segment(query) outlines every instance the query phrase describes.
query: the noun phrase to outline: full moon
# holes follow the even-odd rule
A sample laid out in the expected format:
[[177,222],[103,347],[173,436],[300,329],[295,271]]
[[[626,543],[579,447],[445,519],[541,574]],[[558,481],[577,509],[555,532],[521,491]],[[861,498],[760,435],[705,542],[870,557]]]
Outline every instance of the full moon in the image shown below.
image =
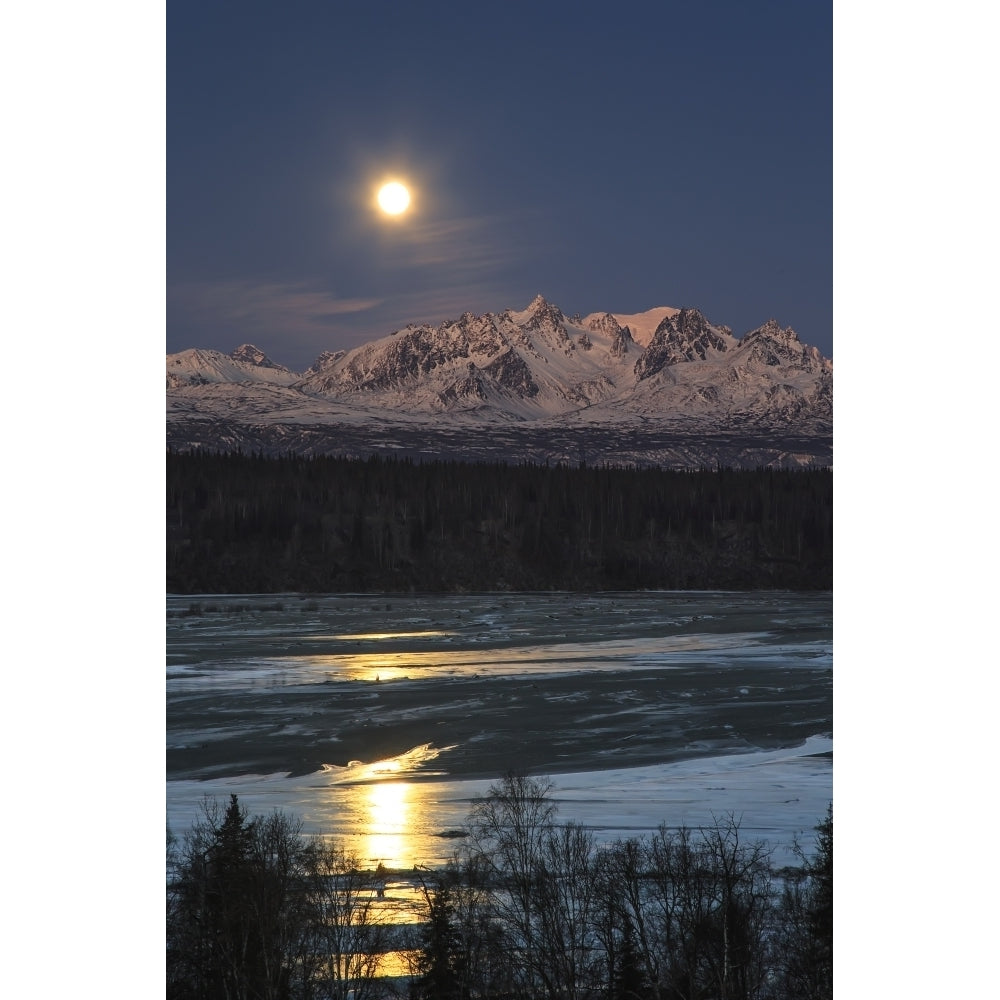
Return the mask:
[[380,207],[385,213],[392,215],[398,215],[406,210],[410,202],[410,194],[406,187],[401,183],[395,181],[384,184],[378,191],[377,199]]

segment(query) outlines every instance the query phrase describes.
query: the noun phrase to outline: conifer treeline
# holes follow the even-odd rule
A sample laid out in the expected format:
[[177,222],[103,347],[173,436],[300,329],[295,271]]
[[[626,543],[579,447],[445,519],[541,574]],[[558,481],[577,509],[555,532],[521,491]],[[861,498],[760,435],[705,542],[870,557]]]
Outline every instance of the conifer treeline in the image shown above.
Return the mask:
[[368,459],[167,452],[167,590],[174,593],[261,593],[288,592],[699,589],[830,589],[832,585],[832,474],[827,470],[710,470],[685,472],[648,469],[425,462],[372,457]]

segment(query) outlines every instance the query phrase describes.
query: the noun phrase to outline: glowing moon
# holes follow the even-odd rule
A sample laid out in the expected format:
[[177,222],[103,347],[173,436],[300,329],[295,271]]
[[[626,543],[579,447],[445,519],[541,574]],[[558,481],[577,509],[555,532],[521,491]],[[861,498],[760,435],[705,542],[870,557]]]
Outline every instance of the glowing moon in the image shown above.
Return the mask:
[[379,189],[377,197],[378,203],[382,211],[390,215],[399,215],[407,209],[410,203],[410,194],[406,187],[397,181],[393,181],[385,184]]

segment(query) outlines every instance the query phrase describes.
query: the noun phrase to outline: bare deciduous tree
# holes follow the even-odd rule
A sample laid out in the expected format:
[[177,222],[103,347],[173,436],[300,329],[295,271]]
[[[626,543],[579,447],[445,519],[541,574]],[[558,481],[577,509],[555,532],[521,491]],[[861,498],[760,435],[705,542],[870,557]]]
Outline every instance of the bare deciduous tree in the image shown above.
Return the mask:
[[592,835],[578,824],[570,823],[549,830],[543,841],[536,871],[535,886],[537,919],[535,952],[538,956],[539,972],[548,996],[576,1000],[592,995],[603,974],[603,965],[599,952],[599,939],[596,932],[597,904],[594,865],[595,848]]
[[363,1000],[376,996],[375,984],[388,944],[388,931],[378,899],[378,876],[362,869],[359,858],[337,845],[316,843],[314,850],[311,902],[315,918],[310,947],[318,965],[314,973],[313,995],[324,1000]]
[[500,939],[509,961],[510,984],[508,988],[517,995],[535,998],[545,994],[544,971],[539,961],[538,940],[538,881],[541,856],[556,812],[551,797],[552,783],[548,780],[510,773],[491,786],[486,795],[475,803],[469,815],[471,861],[490,890],[492,915],[491,929]]

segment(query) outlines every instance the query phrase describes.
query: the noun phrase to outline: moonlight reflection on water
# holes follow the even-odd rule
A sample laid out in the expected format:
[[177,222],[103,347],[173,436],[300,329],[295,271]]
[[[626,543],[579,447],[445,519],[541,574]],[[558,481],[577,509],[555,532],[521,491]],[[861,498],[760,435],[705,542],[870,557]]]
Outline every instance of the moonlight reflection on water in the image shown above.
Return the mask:
[[412,864],[413,852],[408,840],[411,822],[410,813],[412,786],[404,782],[373,783],[364,788],[364,803],[367,808],[367,820],[362,824],[364,841],[359,853],[363,859],[392,868],[408,867]]
[[234,791],[253,814],[281,808],[302,818],[308,831],[336,835],[363,860],[395,867],[441,863],[457,846],[447,835],[463,824],[473,798],[509,769],[553,776],[561,819],[578,819],[606,838],[642,833],[662,823],[697,826],[731,810],[744,817],[745,834],[788,844],[796,833],[810,836],[832,796],[832,603],[830,594],[639,593],[372,597],[211,598],[213,605],[198,608],[188,597],[167,599],[167,819],[178,834],[194,819],[204,794],[223,797]]

